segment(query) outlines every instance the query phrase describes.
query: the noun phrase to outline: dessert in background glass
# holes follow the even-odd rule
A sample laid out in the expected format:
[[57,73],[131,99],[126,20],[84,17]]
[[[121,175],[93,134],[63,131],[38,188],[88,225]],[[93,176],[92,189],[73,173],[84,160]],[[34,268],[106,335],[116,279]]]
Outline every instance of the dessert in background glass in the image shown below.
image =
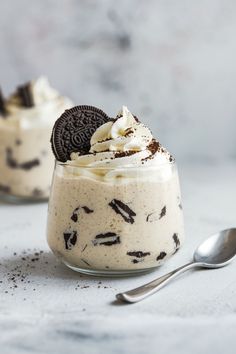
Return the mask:
[[49,84],[48,80],[43,76],[38,79],[30,82],[17,88],[16,92],[5,100],[1,94],[0,101],[0,194],[2,198],[14,201],[34,201],[47,199],[49,195],[51,181],[54,164],[54,159],[49,142],[51,131],[57,117],[66,109],[72,107],[72,102],[66,97],[62,96],[54,89]]
[[58,161],[56,162],[49,204],[47,235],[49,245],[53,252],[69,267],[80,272],[95,275],[129,275],[153,269],[165,261],[177,251],[184,241],[184,227],[178,174],[176,164],[172,156],[154,138],[149,129],[144,125],[124,107],[118,114],[116,119],[104,118],[105,122],[91,123],[92,130],[88,128],[90,116],[86,111],[94,109],[93,121],[96,117],[96,108],[87,106],[79,106],[65,112],[55,125],[52,137],[52,146]]

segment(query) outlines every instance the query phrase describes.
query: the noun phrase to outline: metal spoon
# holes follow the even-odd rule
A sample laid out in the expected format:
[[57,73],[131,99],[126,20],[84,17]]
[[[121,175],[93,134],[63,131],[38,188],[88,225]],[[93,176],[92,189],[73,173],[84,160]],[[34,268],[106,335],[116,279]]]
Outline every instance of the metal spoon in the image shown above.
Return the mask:
[[230,228],[222,231],[210,237],[201,244],[196,250],[193,257],[193,262],[187,264],[169,273],[158,278],[157,279],[142,286],[126,292],[117,294],[116,297],[117,299],[125,302],[132,303],[138,302],[142,300],[155,293],[164,286],[177,276],[185,271],[196,267],[209,268],[213,269],[222,267],[230,263],[236,254],[236,228]]

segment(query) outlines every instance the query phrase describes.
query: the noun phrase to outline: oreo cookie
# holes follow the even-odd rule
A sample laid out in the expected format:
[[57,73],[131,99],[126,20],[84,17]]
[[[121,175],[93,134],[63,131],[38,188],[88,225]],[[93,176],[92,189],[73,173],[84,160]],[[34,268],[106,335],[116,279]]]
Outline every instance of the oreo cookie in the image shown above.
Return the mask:
[[56,159],[62,162],[65,162],[70,159],[70,154],[73,152],[80,152],[81,154],[85,154],[89,152],[90,146],[90,140],[93,134],[98,127],[111,120],[103,111],[93,106],[81,105],[82,106],[77,106],[65,111],[61,116],[55,123],[52,134],[51,139],[52,149]]
[[30,108],[34,106],[34,100],[31,87],[31,82],[27,83],[18,87],[18,94],[21,100],[23,107]]
[[3,117],[4,116],[6,115],[5,100],[1,90],[1,87],[0,89],[0,113]]

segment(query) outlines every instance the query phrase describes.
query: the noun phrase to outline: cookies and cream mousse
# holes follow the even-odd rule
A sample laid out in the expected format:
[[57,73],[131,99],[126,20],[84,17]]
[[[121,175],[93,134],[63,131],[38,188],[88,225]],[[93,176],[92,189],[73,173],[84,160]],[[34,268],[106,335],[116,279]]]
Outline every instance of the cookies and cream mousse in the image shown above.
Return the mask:
[[115,119],[99,114],[99,123],[94,123],[97,108],[89,106],[79,106],[65,112],[55,124],[51,140],[54,153],[58,161],[54,176],[49,206],[48,225],[48,242],[53,252],[59,256],[65,264],[77,270],[92,273],[107,273],[112,272],[121,273],[144,270],[158,266],[176,252],[182,244],[184,237],[184,232],[182,208],[178,175],[174,160],[167,150],[154,138],[150,130],[124,106]]
[[41,77],[36,80],[33,80],[17,88],[15,92],[5,100],[1,93],[0,98],[0,193],[11,195],[21,198],[43,199],[48,197],[54,162],[54,158],[51,152],[49,140],[52,128],[57,117],[66,109],[71,107],[72,103],[70,99],[59,94],[55,89],[51,87],[46,77]]

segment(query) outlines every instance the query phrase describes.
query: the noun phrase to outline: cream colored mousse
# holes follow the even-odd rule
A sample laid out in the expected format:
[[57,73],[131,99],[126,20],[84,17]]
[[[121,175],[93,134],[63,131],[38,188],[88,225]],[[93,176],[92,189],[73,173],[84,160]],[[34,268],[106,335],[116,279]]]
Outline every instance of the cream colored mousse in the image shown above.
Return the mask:
[[52,153],[49,140],[52,128],[57,117],[66,109],[72,107],[72,102],[66,97],[62,96],[54,89],[49,84],[48,79],[41,76],[38,80],[32,81],[28,84],[33,101],[32,107],[25,107],[22,103],[22,99],[18,91],[8,98],[5,103],[5,115],[0,116],[0,193],[2,193],[24,198],[43,199],[49,197],[50,185],[54,163],[54,157]]
[[48,242],[53,252],[59,256],[64,263],[79,270],[106,272],[126,272],[142,270],[158,266],[176,252],[184,241],[184,230],[180,191],[177,169],[172,157],[153,137],[151,132],[129,112],[124,106],[117,118],[99,127],[92,136],[90,152],[86,155],[81,155],[77,152],[71,153],[71,160],[64,164],[58,163],[55,171],[49,206],[48,225]]

